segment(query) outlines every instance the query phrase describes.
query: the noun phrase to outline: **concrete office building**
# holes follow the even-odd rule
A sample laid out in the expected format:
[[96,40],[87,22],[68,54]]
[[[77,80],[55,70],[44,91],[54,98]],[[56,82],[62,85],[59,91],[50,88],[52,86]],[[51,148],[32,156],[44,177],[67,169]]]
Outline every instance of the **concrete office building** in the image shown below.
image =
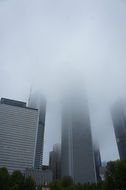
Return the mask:
[[0,102],[0,167],[5,167],[11,172],[14,170],[19,170],[23,173],[26,168],[30,168],[34,167],[35,158],[36,146],[36,134],[38,129],[39,113],[37,109],[26,107],[26,103],[2,98]]
[[62,177],[65,176],[71,176],[73,179],[75,183],[86,183],[88,182],[93,183],[97,181],[96,173],[95,168],[94,153],[92,139],[91,129],[89,115],[87,100],[84,97],[86,96],[78,94],[80,91],[76,90],[67,97],[69,98],[65,98],[63,102],[62,117],[62,129],[61,150],[61,171]]
[[42,168],[43,156],[44,139],[45,122],[46,106],[46,101],[44,97],[38,93],[35,93],[31,95],[29,99],[28,105],[33,108],[38,109],[39,113],[39,120],[37,136],[36,145],[35,160],[34,169],[35,167],[37,169]]
[[50,152],[49,159],[49,166],[53,173],[53,180],[56,180],[61,178],[61,145],[58,143],[53,146],[53,151]]
[[122,161],[122,159],[126,159],[126,100],[124,101],[120,101],[115,104],[112,109],[112,115],[113,125],[115,133],[116,139],[117,144],[120,158]]

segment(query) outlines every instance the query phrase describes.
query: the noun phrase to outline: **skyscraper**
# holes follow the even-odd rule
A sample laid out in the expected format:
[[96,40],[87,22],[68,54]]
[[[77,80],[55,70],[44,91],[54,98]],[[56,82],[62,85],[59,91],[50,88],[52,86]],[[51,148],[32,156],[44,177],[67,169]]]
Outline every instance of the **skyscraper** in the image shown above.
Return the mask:
[[92,137],[90,123],[88,107],[87,102],[83,95],[78,93],[80,92],[78,91],[74,92],[69,95],[63,102],[62,121],[62,130],[61,151],[61,169],[62,177],[65,176],[71,176],[73,179],[75,183],[85,183],[90,182],[92,183],[97,181],[96,176],[94,157],[94,153],[92,141]]
[[38,109],[39,113],[39,121],[37,134],[36,143],[35,162],[34,167],[34,168],[38,169],[42,167],[43,157],[43,152],[44,142],[44,138],[45,122],[46,106],[46,101],[44,97],[38,93],[33,93],[35,94],[32,94],[29,100],[29,103],[28,104],[30,107]]
[[120,101],[114,105],[112,109],[112,117],[114,130],[115,132],[116,140],[118,148],[120,159],[126,159],[126,101]]
[[99,146],[96,142],[94,145],[94,155],[95,163],[95,167],[96,171],[97,181],[100,181],[101,180],[100,173],[101,162],[101,158]]
[[61,145],[58,143],[53,146],[53,151],[50,152],[49,159],[49,166],[53,173],[53,180],[56,180],[61,178]]
[[30,168],[34,167],[35,158],[36,146],[36,133],[38,128],[38,124],[39,114],[37,109],[26,107],[26,103],[24,102],[16,101],[8,99],[2,98],[0,102],[0,167],[5,167],[11,172],[14,170],[19,170],[23,173],[26,168]]

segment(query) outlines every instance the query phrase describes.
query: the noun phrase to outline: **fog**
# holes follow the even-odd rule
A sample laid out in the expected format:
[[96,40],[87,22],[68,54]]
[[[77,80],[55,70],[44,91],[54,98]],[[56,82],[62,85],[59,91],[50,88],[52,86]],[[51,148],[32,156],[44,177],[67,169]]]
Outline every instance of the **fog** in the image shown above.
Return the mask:
[[99,141],[102,159],[106,161],[118,159],[118,153],[116,145],[110,112],[111,105],[121,98],[125,98],[126,94],[126,77],[125,75],[126,65],[125,61],[126,59],[126,2],[123,0],[48,0],[0,0],[0,96],[20,100],[27,101],[30,93],[30,89],[34,90],[38,89],[46,96],[47,102],[46,126],[45,134],[44,157],[44,163],[48,163],[48,154],[54,143],[60,142],[61,114],[61,108],[60,99],[70,80],[84,87],[87,94],[89,105],[91,120],[93,136]]

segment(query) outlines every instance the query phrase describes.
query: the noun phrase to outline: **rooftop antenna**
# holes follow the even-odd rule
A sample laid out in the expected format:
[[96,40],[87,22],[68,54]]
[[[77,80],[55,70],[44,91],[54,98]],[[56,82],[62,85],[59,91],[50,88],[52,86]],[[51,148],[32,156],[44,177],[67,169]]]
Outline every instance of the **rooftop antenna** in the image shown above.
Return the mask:
[[28,106],[29,106],[31,98],[32,92],[32,85],[31,85],[29,94],[28,101]]

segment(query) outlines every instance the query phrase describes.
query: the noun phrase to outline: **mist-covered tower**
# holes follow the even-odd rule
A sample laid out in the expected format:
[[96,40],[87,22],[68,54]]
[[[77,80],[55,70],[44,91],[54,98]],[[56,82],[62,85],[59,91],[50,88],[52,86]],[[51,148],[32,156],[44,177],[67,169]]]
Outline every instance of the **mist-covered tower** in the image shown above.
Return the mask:
[[64,99],[62,103],[62,127],[61,148],[61,173],[62,177],[65,176],[71,176],[73,179],[75,183],[86,183],[88,182],[93,183],[97,181],[96,176],[93,145],[92,140],[92,138],[91,129],[89,116],[88,105],[87,101],[84,94],[80,93],[82,92],[77,90],[69,94]]
[[39,113],[38,129],[36,135],[36,148],[35,153],[34,168],[38,169],[42,167],[43,158],[43,154],[44,140],[45,123],[46,107],[46,101],[44,96],[39,93],[33,93],[35,94],[31,94],[29,99],[29,103],[28,103],[30,107],[38,109]]

